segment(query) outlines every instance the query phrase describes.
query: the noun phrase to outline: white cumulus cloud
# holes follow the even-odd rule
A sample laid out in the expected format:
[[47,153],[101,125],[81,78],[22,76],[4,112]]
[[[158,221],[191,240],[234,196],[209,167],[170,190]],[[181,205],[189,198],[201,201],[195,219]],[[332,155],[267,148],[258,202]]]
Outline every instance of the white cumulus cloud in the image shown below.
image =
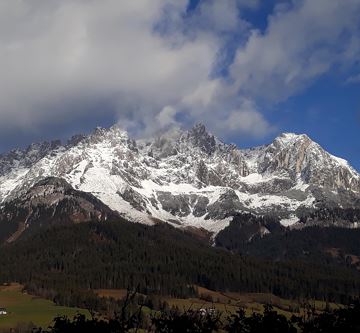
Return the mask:
[[[0,132],[13,132],[17,130],[40,131],[50,124],[70,124],[74,120],[90,118],[95,113],[105,117],[113,116],[125,127],[134,132],[148,135],[175,125],[203,122],[219,136],[246,135],[258,137],[274,131],[274,126],[266,120],[266,115],[259,106],[264,99],[270,102],[285,99],[304,88],[335,66],[345,70],[360,58],[359,24],[360,0],[302,0],[276,6],[274,12],[269,16],[267,28],[262,33],[242,17],[243,10],[257,10],[262,4],[257,0],[202,0],[190,16],[187,12],[188,0],[101,0],[33,0],[6,0],[0,2]],[[228,66],[227,61],[231,62],[228,76],[217,75],[220,66]],[[234,59],[225,56],[227,43],[237,51]]]
[[290,5],[280,5],[275,9],[275,13],[270,16],[266,31],[262,33],[257,30],[253,30],[244,48],[239,48],[234,62],[231,66],[231,74],[236,83],[239,90],[253,96],[259,96],[276,100],[284,99],[305,88],[320,76],[326,73],[335,65],[349,66],[357,62],[360,56],[360,29],[359,25],[360,9],[360,0],[302,0],[295,1]]

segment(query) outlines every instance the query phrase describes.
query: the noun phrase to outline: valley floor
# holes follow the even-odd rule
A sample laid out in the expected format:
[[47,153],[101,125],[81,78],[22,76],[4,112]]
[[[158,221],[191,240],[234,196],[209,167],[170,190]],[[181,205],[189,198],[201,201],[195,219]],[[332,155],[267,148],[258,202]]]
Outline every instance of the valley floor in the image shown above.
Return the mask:
[[[197,310],[204,309],[214,309],[224,315],[235,314],[239,308],[245,308],[247,316],[255,312],[263,313],[266,304],[272,304],[274,310],[290,319],[292,315],[302,315],[305,310],[305,304],[309,304],[316,309],[316,312],[322,312],[328,309],[338,309],[343,307],[341,305],[333,303],[327,304],[321,301],[309,301],[305,302],[284,299],[271,294],[261,293],[247,293],[219,292],[196,286],[198,297],[185,299],[164,297],[160,298],[162,302],[166,302],[170,308],[176,307],[181,311]],[[12,284],[0,286],[0,307],[5,308],[9,314],[4,315],[0,315],[0,332],[7,332],[12,328],[17,328],[28,329],[31,322],[35,326],[46,328],[50,325],[55,317],[63,315],[72,318],[78,313],[84,314],[87,318],[91,318],[88,310],[59,306],[48,300],[28,294],[23,291],[23,286],[14,282]],[[94,291],[99,297],[112,298],[119,300],[123,299],[126,295],[126,290],[122,289],[100,289]],[[154,310],[147,309],[146,312],[155,314]]]
[[[199,297],[183,298],[162,297],[161,300],[166,302],[170,308],[175,307],[181,311],[207,309],[214,309],[225,314],[230,313],[236,313],[240,307],[245,309],[247,315],[250,315],[254,312],[263,313],[266,304],[271,304],[276,311],[281,314],[290,319],[292,315],[303,315],[306,306],[310,306],[320,313],[326,310],[335,310],[343,307],[343,305],[334,303],[328,303],[318,300],[292,300],[286,299],[267,293],[247,293],[225,292],[214,291],[201,287],[195,287]],[[126,289],[100,289],[94,291],[98,296],[108,298],[113,298],[118,300],[126,298]]]
[[89,317],[89,311],[82,309],[54,305],[55,303],[45,299],[27,294],[22,291],[24,287],[19,284],[11,283],[13,284],[0,286],[0,307],[6,309],[7,313],[6,315],[0,315],[0,332],[3,331],[7,332],[11,328],[15,328],[21,326],[25,326],[31,323],[45,328],[50,325],[55,316],[64,315],[71,317],[78,313],[82,313]]

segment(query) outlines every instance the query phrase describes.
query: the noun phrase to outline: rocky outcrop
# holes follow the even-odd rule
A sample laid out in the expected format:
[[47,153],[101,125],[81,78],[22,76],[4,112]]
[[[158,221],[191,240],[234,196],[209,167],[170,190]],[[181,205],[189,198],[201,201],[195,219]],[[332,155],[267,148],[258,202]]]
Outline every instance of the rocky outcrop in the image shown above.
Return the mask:
[[29,168],[40,160],[44,157],[52,153],[61,147],[61,140],[55,140],[50,142],[34,143],[30,145],[24,150],[19,149],[15,149],[6,154],[0,154],[0,177],[5,175],[15,168]]
[[0,210],[0,223],[9,222],[23,226],[24,231],[28,226],[33,225],[39,226],[44,225],[62,223],[76,223],[92,221],[105,221],[109,219],[119,218],[118,214],[112,210],[91,194],[75,190],[64,179],[52,177],[48,177],[40,181],[32,187],[23,195],[14,200],[5,203]]

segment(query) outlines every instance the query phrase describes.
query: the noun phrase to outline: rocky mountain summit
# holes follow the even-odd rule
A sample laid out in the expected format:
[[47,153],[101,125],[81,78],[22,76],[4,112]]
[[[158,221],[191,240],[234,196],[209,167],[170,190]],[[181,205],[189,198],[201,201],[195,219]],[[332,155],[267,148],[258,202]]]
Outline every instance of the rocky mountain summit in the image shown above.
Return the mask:
[[291,225],[297,222],[301,212],[322,207],[360,207],[360,176],[347,162],[328,153],[306,135],[283,133],[270,144],[250,149],[240,149],[232,144],[226,144],[207,131],[204,125],[199,124],[187,131],[173,129],[157,137],[146,140],[132,140],[126,132],[115,126],[108,129],[98,128],[89,136],[75,136],[64,145],[57,141],[32,145],[25,150],[15,150],[0,156],[0,205],[26,198],[28,191],[36,184],[49,177],[65,180],[75,190],[90,193],[112,210],[133,221],[150,224],[160,220],[177,225],[201,227],[216,232],[226,227],[234,214],[248,211],[258,214],[272,213],[281,217],[283,225]]

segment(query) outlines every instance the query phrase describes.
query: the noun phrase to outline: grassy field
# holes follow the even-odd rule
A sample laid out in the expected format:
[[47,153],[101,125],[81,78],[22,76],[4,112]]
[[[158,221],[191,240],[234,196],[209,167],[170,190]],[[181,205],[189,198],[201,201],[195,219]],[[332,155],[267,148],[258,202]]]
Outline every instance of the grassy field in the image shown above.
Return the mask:
[[30,295],[22,292],[22,286],[17,284],[12,284],[8,286],[0,286],[0,307],[6,308],[8,315],[0,315],[0,330],[12,328],[16,327],[20,323],[27,323],[31,322],[38,326],[47,327],[51,324],[53,318],[59,315],[66,315],[71,317],[80,312],[86,315],[89,314],[87,310],[57,306],[51,301],[36,297]]
[[[245,309],[248,315],[254,312],[263,312],[265,304],[272,304],[275,310],[289,318],[294,314],[298,315],[304,311],[305,303],[310,303],[319,313],[325,310],[327,306],[332,309],[338,308],[341,306],[333,303],[328,304],[322,301],[314,301],[300,302],[281,298],[271,294],[261,293],[245,293],[223,292],[214,291],[201,287],[196,287],[197,291],[198,297],[185,299],[169,298],[163,298],[169,305],[170,307],[174,306],[182,310],[208,308],[214,308],[224,313],[234,313],[240,308],[238,307]],[[111,297],[115,299],[121,299],[125,297],[126,293],[126,289],[102,289],[94,291],[101,297]]]
[[[283,299],[274,295],[261,293],[257,294],[251,293],[230,293],[214,291],[197,286],[198,297],[186,299],[164,298],[170,307],[175,306],[182,310],[206,308],[214,308],[224,313],[235,313],[240,307],[245,309],[248,314],[255,312],[263,312],[265,304],[272,304],[275,310],[289,318],[293,314],[298,314],[304,309],[304,305],[292,300]],[[8,311],[8,315],[0,315],[0,332],[7,331],[11,328],[17,327],[20,323],[25,324],[31,322],[37,326],[48,327],[56,316],[65,315],[72,317],[79,312],[89,316],[88,310],[58,306],[51,301],[30,295],[22,292],[22,286],[18,284],[13,284],[5,286],[0,286],[0,308],[4,308]],[[126,290],[122,289],[102,289],[94,291],[101,297],[111,297],[115,299],[123,299],[126,295]],[[326,306],[334,309],[340,306],[335,304],[329,304],[319,301],[310,302],[319,312],[324,311]]]
[[316,311],[321,312],[325,310],[327,306],[332,309],[342,307],[340,305],[332,303],[328,304],[322,301],[315,301],[299,302],[292,300],[284,299],[271,294],[261,293],[245,293],[223,292],[219,292],[200,287],[197,287],[199,298],[181,299],[167,298],[166,300],[168,304],[185,310],[190,308],[194,309],[205,308],[214,308],[225,313],[234,313],[240,308],[244,308],[248,315],[254,312],[263,313],[265,304],[272,304],[275,310],[279,313],[285,315],[288,319],[294,314],[301,314],[304,310],[304,304],[308,303],[316,309]]

